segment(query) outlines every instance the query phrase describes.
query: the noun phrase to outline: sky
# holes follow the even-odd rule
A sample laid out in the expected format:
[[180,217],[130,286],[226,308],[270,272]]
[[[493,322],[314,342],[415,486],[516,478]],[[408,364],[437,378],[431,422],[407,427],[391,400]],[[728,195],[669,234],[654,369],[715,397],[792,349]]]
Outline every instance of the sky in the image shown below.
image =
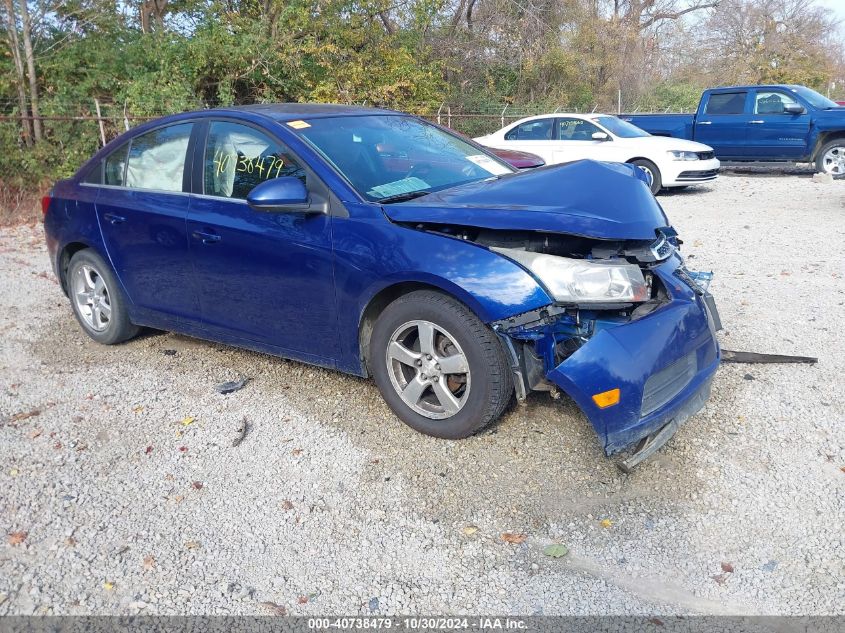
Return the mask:
[[820,0],[820,4],[826,7],[835,13],[838,18],[844,22],[845,22],[845,0]]

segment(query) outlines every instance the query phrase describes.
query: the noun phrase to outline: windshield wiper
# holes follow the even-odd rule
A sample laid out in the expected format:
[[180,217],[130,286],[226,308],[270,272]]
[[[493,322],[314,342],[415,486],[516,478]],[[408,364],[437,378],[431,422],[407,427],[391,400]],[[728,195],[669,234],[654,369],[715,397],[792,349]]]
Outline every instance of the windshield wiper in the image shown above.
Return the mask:
[[414,199],[423,196],[428,195],[432,191],[424,190],[419,190],[397,194],[379,199],[377,202],[382,203],[389,203],[400,202]]

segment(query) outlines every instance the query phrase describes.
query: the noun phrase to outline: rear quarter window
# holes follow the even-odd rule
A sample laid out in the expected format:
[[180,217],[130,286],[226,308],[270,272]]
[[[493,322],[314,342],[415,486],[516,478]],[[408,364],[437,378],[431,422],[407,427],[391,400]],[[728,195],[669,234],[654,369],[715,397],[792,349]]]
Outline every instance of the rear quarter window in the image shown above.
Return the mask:
[[123,145],[101,160],[89,170],[82,180],[84,184],[99,185],[124,186],[125,182],[125,170],[128,147],[128,143]]

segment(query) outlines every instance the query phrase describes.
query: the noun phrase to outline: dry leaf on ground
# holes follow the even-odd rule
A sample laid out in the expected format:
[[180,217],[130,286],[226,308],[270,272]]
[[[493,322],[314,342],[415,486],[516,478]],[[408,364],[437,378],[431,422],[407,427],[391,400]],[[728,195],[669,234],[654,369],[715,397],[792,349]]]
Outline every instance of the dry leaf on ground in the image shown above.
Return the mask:
[[8,543],[11,545],[18,545],[24,542],[28,536],[28,532],[24,531],[17,531],[9,534],[8,537]]
[[501,537],[504,542],[515,544],[521,544],[526,540],[527,536],[522,534],[507,532],[503,533]]

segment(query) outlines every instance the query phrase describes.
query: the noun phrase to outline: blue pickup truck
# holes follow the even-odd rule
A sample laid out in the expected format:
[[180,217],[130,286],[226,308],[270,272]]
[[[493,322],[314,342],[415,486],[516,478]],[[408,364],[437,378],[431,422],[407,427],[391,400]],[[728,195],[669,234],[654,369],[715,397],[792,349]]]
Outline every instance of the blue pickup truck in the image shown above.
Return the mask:
[[758,85],[708,89],[703,93],[696,114],[659,114],[621,115],[623,119],[654,135],[689,139],[711,146],[719,159],[728,161],[799,162],[814,162],[818,171],[830,174],[836,178],[845,178],[845,107],[804,86],[790,85]]

